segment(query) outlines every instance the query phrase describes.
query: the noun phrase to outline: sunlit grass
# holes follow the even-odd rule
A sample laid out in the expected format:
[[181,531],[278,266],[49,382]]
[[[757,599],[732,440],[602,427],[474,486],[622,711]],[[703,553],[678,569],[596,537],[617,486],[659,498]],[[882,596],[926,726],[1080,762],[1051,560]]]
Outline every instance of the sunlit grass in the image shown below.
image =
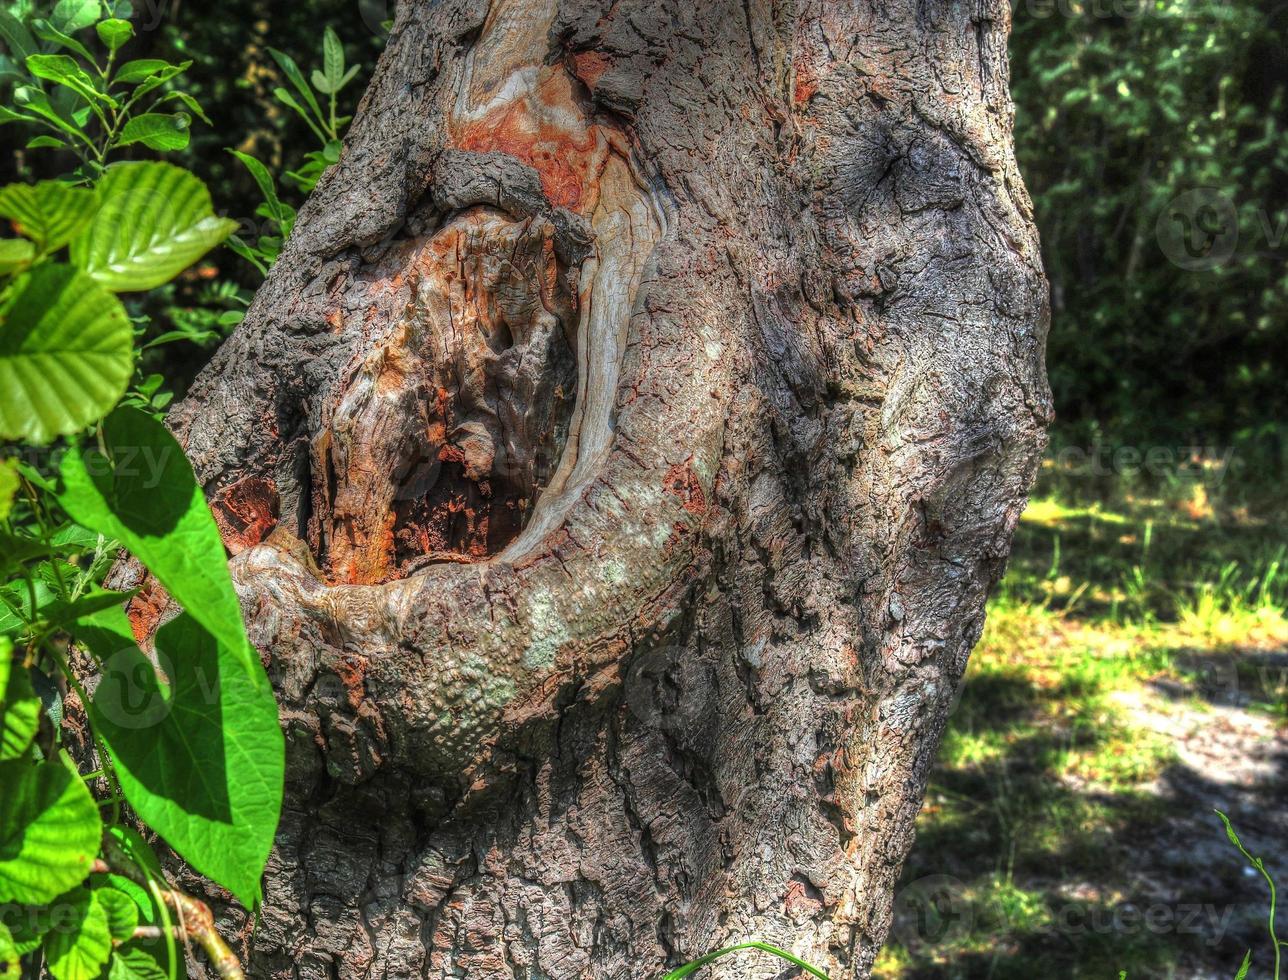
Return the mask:
[[987,628],[974,654],[945,736],[904,878],[904,888],[929,876],[948,876],[960,886],[952,902],[957,924],[942,935],[924,936],[898,915],[892,940],[878,961],[877,977],[1063,977],[1166,976],[1186,954],[1185,937],[1130,930],[1068,928],[1068,920],[1109,915],[1128,898],[1137,869],[1121,834],[1145,832],[1167,817],[1165,802],[1151,788],[1178,758],[1168,720],[1179,710],[1199,717],[1209,706],[1229,705],[1288,717],[1288,563],[1280,521],[1242,506],[1226,507],[1205,488],[1171,488],[1170,496],[1118,493],[1088,502],[1059,485],[1033,500],[1021,521],[1009,572],[990,603]]

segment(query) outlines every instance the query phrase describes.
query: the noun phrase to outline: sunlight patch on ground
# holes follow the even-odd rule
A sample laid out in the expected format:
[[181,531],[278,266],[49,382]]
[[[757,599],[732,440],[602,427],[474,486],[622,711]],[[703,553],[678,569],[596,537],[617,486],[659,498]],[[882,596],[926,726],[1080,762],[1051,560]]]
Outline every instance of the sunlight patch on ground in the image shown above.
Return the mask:
[[[1192,932],[1176,925],[1193,889],[1245,888],[1239,864],[1209,812],[1226,791],[1277,799],[1284,790],[1281,757],[1288,758],[1288,579],[1282,535],[1268,535],[1264,523],[1237,512],[1220,519],[1191,507],[1123,496],[1111,505],[1076,505],[1052,495],[1035,499],[1022,518],[1008,575],[989,604],[988,621],[953,710],[904,876],[891,940],[878,963],[877,978],[1083,976],[1231,976],[1263,910],[1255,901],[1217,906]],[[1155,917],[1173,919],[1165,930],[1134,926],[1131,913],[1152,903]]]

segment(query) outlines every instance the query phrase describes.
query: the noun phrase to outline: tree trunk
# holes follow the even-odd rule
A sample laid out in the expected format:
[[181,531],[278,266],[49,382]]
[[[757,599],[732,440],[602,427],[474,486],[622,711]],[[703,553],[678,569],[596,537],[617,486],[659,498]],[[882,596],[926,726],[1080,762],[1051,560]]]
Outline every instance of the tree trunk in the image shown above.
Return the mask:
[[[1040,457],[1051,409],[1042,358],[1049,309],[1035,230],[1012,150],[1004,0],[406,0],[338,164],[323,178],[248,316],[173,416],[223,527],[250,630],[279,692],[288,745],[287,800],[257,928],[224,904],[223,921],[243,937],[252,975],[279,977],[649,978],[720,945],[757,937],[786,947],[840,978],[866,976],[889,926],[893,892],[944,722]],[[781,968],[750,956],[713,963],[706,977],[768,976]]]

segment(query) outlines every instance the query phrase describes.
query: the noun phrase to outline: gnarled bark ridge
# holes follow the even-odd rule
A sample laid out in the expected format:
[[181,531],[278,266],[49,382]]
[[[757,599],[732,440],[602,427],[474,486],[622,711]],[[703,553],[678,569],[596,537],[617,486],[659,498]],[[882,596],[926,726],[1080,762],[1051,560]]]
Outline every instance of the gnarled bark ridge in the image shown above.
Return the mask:
[[[757,937],[788,947],[840,977],[865,976],[886,933],[894,887],[939,735],[1040,456],[1050,409],[1042,362],[1048,303],[1029,206],[1013,157],[1005,51],[1007,4],[748,0],[406,0],[339,164],[324,177],[245,321],[173,416],[225,529],[252,637],[269,662],[288,735],[288,797],[257,930],[240,920],[252,975],[282,977],[646,978],[721,944]],[[720,961],[709,977],[760,976],[747,961]]]

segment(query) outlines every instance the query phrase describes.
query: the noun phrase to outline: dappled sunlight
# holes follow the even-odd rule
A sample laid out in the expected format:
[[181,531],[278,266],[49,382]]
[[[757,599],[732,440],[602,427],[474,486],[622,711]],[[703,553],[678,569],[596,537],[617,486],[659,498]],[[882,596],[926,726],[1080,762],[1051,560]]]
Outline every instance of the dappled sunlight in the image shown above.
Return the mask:
[[988,622],[953,708],[903,881],[893,937],[878,966],[877,977],[1073,977],[1233,975],[1245,949],[1261,944],[1265,896],[1247,879],[1211,808],[1234,808],[1270,864],[1288,868],[1283,800],[1288,792],[1288,642],[1282,545],[1246,512],[1201,518],[1158,499],[1119,497],[1101,505],[1050,492],[1034,499],[1021,521],[1010,570],[990,604]]

